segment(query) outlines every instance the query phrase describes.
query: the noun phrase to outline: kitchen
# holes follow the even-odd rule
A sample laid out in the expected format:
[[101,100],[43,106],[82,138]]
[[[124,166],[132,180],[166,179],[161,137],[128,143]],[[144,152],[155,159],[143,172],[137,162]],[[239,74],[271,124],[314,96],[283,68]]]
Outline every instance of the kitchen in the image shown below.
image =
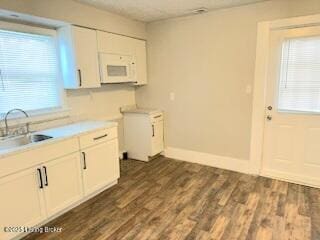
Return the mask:
[[[273,239],[316,239],[320,236],[318,223],[320,198],[317,155],[317,99],[312,89],[318,89],[318,85],[311,85],[317,78],[317,56],[309,54],[318,50],[317,36],[318,32],[320,6],[318,1],[278,0],[201,1],[171,2],[122,1],[58,0],[1,0],[0,6],[0,107],[2,118],[0,125],[0,239]],[[271,51],[281,41],[289,56],[300,56],[297,49],[304,47],[309,68],[290,68],[292,60]],[[313,71],[308,76],[303,94],[287,83],[294,83],[303,71]],[[279,103],[273,102],[275,84],[263,84],[279,77]],[[287,64],[286,84],[282,84],[284,70],[270,60],[280,55],[282,65]],[[299,37],[305,39],[306,44],[296,41]],[[297,101],[293,101],[290,94],[295,94]],[[273,75],[272,69],[282,73]]]

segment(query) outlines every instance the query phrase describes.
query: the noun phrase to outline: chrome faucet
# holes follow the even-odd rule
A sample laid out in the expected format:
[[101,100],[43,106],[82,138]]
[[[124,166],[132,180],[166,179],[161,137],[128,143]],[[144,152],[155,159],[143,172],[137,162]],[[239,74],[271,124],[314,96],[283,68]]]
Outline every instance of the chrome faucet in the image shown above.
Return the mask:
[[[10,110],[9,110],[6,114],[4,118],[5,124],[5,136],[8,136],[9,134],[8,118],[9,115],[13,112],[18,111],[22,113],[26,116],[27,119],[29,116],[24,110],[20,109],[12,109]],[[26,134],[29,134],[30,130],[29,129],[29,123],[26,123]]]

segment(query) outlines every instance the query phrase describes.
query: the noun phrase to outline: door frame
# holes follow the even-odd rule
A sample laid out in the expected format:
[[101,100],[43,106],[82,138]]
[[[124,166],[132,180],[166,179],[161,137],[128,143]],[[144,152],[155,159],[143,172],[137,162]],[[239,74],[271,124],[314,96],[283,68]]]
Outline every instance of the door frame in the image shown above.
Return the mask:
[[250,157],[249,162],[249,172],[257,175],[261,175],[263,155],[264,134],[265,124],[266,85],[268,76],[269,48],[269,38],[271,31],[279,29],[285,29],[306,27],[315,26],[320,26],[320,13],[315,15],[303,16],[299,17],[289,18],[270,21],[259,22],[257,32],[256,60],[255,67],[252,114],[251,123],[252,121],[251,130]]

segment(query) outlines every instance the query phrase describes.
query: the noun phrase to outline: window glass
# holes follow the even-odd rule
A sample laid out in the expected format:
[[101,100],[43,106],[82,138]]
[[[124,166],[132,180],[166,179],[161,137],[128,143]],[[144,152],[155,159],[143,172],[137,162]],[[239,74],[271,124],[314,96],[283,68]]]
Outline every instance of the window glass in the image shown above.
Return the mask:
[[55,39],[53,36],[42,35],[3,30],[0,30],[0,113],[5,113],[9,110],[15,108],[20,108],[26,111],[42,110],[47,109],[52,109],[62,107],[60,85],[58,80],[59,72]]

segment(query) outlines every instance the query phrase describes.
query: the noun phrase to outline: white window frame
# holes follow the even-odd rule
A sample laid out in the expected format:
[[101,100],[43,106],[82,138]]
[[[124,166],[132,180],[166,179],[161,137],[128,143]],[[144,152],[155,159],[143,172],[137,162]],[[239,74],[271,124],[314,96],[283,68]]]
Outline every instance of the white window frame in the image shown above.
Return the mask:
[[[51,109],[43,109],[31,111],[28,111],[29,117],[28,119],[24,119],[24,116],[19,113],[13,113],[8,117],[14,121],[11,124],[28,122],[34,122],[53,119],[65,117],[69,116],[70,110],[67,106],[67,101],[66,92],[63,85],[63,81],[61,71],[61,66],[59,54],[59,47],[58,43],[57,32],[55,29],[51,29],[33,26],[22,24],[0,21],[0,29],[19,32],[35,34],[45,35],[54,37],[56,45],[57,58],[58,66],[58,86],[61,104],[61,108]],[[3,115],[2,117],[0,113],[0,127],[4,126]]]

